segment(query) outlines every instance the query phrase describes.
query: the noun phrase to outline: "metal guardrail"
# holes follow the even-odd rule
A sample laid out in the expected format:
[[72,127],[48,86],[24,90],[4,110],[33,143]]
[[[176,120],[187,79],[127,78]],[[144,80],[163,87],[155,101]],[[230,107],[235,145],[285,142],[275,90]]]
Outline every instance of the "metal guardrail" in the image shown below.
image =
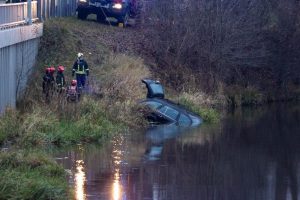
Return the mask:
[[40,0],[41,2],[41,15],[43,20],[54,17],[61,17],[70,16],[74,15],[76,11],[77,5],[78,0]]
[[[19,22],[22,24],[27,18],[27,3],[14,3],[12,4],[1,4],[0,7],[0,27],[2,26],[6,26],[9,24],[13,23],[15,24]],[[37,18],[37,3],[36,1],[32,1],[31,14],[32,12],[32,19]]]
[[[33,21],[38,21],[38,10],[40,13],[41,21],[46,20],[50,18],[57,17],[71,16],[75,14],[78,0],[39,0],[40,4],[37,3],[37,1],[32,1],[31,12]],[[0,4],[0,30],[12,27],[26,24],[28,15],[27,14],[28,11],[27,6],[27,2],[23,3],[16,3],[4,4]]]

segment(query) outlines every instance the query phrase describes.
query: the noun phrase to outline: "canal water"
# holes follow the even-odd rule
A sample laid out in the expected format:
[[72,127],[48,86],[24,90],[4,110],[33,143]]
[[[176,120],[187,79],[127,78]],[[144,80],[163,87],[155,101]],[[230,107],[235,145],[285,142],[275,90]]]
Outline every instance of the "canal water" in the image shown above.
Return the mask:
[[78,144],[77,148],[56,155],[57,161],[61,163],[69,173],[69,183],[74,189],[76,199],[131,200],[220,200],[300,200],[300,106],[283,104],[249,109],[241,109],[229,112],[221,123],[216,125],[208,125],[204,124],[195,128],[187,128],[171,126],[150,127],[146,132],[135,132],[127,133],[114,137],[112,141],[102,146],[83,146]]

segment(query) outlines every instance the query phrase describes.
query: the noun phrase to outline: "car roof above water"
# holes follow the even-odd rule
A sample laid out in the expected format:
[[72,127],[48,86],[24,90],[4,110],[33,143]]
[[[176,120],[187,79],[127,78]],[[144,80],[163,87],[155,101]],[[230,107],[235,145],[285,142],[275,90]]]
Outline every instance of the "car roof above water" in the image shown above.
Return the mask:
[[[146,103],[155,102],[161,104],[161,105],[155,108],[156,107],[152,108],[155,109],[167,106],[177,111],[178,112],[177,117],[179,117],[179,114],[183,114],[189,117],[191,121],[191,125],[197,125],[201,123],[202,123],[202,119],[197,115],[188,111],[180,105],[177,104],[171,101],[166,99],[154,98],[148,98],[144,100],[140,103]],[[166,115],[171,120],[175,122],[177,122],[178,121],[169,116],[165,113],[162,114]]]

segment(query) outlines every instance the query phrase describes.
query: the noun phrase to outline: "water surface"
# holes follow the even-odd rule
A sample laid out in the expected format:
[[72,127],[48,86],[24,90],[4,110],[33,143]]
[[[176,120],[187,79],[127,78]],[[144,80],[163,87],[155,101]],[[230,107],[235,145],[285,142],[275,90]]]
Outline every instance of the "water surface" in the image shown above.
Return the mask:
[[78,146],[73,150],[61,153],[56,156],[58,161],[69,171],[69,182],[76,194],[76,199],[137,200],[151,199],[156,200],[207,200],[293,200],[300,199],[300,144],[300,106],[294,105],[278,105],[238,110],[229,113],[219,125],[202,125],[196,128],[188,129],[171,126],[151,127],[146,132],[128,133],[114,137],[111,142],[103,146]]

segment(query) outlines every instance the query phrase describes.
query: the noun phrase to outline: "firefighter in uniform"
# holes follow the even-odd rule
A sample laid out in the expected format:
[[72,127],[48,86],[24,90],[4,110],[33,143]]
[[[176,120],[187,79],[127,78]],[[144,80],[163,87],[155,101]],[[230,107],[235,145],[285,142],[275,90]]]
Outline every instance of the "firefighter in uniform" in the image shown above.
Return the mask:
[[73,77],[76,73],[76,77],[77,83],[78,88],[84,88],[85,86],[86,81],[86,77],[89,76],[89,70],[87,62],[83,59],[83,55],[82,53],[78,53],[77,58],[73,66],[72,75]]
[[55,81],[54,76],[55,68],[53,67],[46,67],[45,69],[45,73],[43,77],[43,84],[42,82],[43,93],[45,94],[46,102],[50,103],[50,99],[53,94],[54,88],[54,83]]
[[59,93],[63,93],[62,92],[64,89],[66,83],[64,75],[64,68],[63,66],[59,66],[58,69],[57,75],[56,76],[56,80],[57,90]]

